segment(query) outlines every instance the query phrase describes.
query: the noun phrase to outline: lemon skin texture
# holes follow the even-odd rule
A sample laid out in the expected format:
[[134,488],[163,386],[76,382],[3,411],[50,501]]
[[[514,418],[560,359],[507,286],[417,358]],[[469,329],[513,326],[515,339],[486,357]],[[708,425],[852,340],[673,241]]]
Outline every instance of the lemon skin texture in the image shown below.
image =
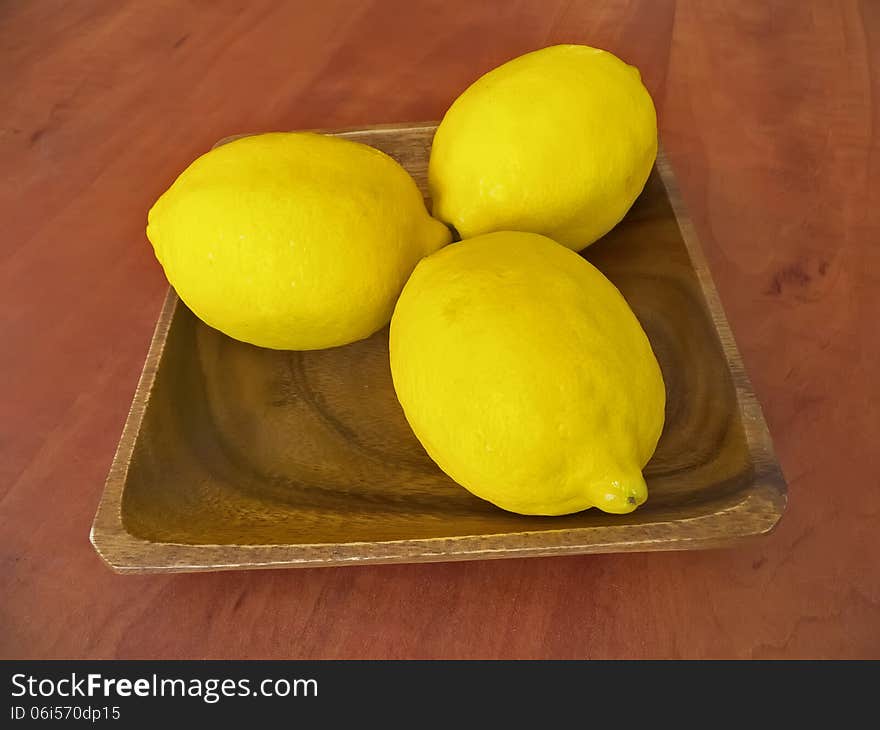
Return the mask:
[[608,52],[581,45],[556,45],[523,55],[485,74],[457,98],[437,128],[428,169],[434,216],[454,226],[464,239],[497,230],[517,230],[541,233],[574,250],[583,249],[613,228],[624,216],[645,185],[657,154],[657,123],[654,105],[637,69]]
[[447,475],[476,495],[508,511],[532,515],[562,515],[594,507],[613,513],[629,513],[647,499],[647,487],[641,471],[654,452],[664,423],[665,390],[661,372],[646,335],[622,295],[602,273],[577,254],[541,235],[518,232],[498,232],[455,243],[421,261],[405,286],[392,317],[390,332],[390,362],[395,390],[410,425],[427,452]]
[[243,138],[219,147],[193,161],[149,211],[147,235],[168,279],[186,305],[204,322],[236,339],[270,349],[311,350],[342,345],[365,338],[388,323],[398,294],[418,260],[449,242],[452,236],[444,224],[430,218],[415,182],[399,164],[379,150],[354,142],[312,133],[272,133]]

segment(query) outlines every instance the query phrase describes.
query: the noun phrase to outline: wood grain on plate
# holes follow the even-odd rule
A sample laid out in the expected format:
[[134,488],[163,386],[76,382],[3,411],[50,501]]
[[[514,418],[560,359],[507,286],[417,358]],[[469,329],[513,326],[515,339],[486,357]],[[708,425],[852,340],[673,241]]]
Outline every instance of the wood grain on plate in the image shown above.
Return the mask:
[[[110,1],[67,3],[5,3],[0,11],[0,82],[7,100],[0,129],[0,220],[0,635],[0,656],[13,657],[873,657],[880,655],[880,512],[877,379],[880,241],[880,8],[875,2],[672,2],[428,2],[214,3]],[[661,134],[789,483],[790,508],[771,537],[733,550],[605,555],[419,565],[178,575],[118,576],[107,570],[86,539],[167,286],[144,235],[145,211],[188,161],[228,133],[434,119],[477,74],[519,53],[563,40],[604,46],[639,66],[658,106]]]
[[[461,489],[431,461],[412,433],[395,396],[388,364],[388,328],[352,345],[311,352],[271,351],[238,342],[203,324],[171,292],[163,309],[92,532],[92,542],[103,558],[120,573],[433,561],[647,550],[676,550],[718,546],[771,531],[785,506],[785,488],[763,419],[688,221],[680,207],[672,173],[662,153],[642,195],[615,230],[583,253],[619,287],[646,329],[662,369],[667,391],[666,423],[656,453],[645,469],[650,501],[630,516],[609,515],[596,509],[558,518],[526,517],[505,512]],[[408,169],[427,197],[426,173],[435,124],[395,125],[335,133],[382,149]]]

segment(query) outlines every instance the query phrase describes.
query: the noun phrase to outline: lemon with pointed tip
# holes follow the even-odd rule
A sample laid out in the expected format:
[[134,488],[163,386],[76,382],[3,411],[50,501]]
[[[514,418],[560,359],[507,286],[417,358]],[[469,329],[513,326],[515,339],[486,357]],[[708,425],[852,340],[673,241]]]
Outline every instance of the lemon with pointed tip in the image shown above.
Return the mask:
[[658,147],[656,114],[650,94],[642,82],[639,71],[607,51],[580,45],[559,45],[538,50],[509,61],[482,76],[455,100],[436,131],[430,158],[429,181],[436,217],[454,226],[464,239],[496,230],[519,230],[544,234],[573,250],[581,250],[605,234],[621,220],[646,184]]
[[534,515],[562,515],[594,507],[613,513],[629,513],[648,498],[642,470],[655,450],[664,422],[665,390],[661,372],[648,339],[622,295],[602,273],[577,254],[543,236],[527,233],[499,232],[456,243],[422,260],[405,286],[391,319],[390,361],[395,391],[414,433],[439,467],[472,493],[512,512]]
[[452,236],[446,226],[430,217],[415,182],[396,161],[372,147],[338,138],[311,133],[270,133],[243,138],[218,147],[192,162],[149,211],[147,234],[171,284],[188,307],[206,323],[236,339],[273,349],[310,350],[342,345],[365,338],[388,323],[398,294],[418,260],[449,242]]

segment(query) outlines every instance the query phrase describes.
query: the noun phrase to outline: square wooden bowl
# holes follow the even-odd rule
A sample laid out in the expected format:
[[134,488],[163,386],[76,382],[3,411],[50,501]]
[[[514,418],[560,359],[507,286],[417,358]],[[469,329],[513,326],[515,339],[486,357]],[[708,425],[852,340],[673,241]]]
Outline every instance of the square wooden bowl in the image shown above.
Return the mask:
[[[650,500],[629,516],[608,515],[595,509],[564,517],[526,517],[507,513],[471,495],[444,475],[428,457],[409,428],[392,388],[387,351],[388,328],[350,346],[312,352],[278,352],[237,342],[202,323],[169,291],[93,525],[90,539],[101,557],[118,572],[159,572],[456,560],[624,551],[679,550],[722,546],[771,531],[785,509],[786,489],[762,415],[741,362],[698,243],[680,201],[670,167],[662,153],[643,193],[621,224],[583,253],[619,287],[646,329],[668,385],[666,425],[655,456],[646,468]],[[404,164],[426,194],[426,170],[435,124],[375,127],[334,133],[381,148]]]

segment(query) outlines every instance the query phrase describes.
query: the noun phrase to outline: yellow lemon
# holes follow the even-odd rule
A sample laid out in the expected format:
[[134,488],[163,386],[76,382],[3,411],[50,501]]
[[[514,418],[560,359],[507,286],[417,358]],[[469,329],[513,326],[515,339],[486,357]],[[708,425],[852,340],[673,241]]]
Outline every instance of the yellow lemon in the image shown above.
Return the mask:
[[206,323],[236,339],[271,349],[309,350],[346,344],[366,337],[387,324],[400,291],[416,263],[451,240],[449,229],[429,216],[417,186],[405,170],[388,155],[362,144],[312,133],[272,133],[243,138],[217,148],[193,161],[149,211],[147,234],[171,284],[190,309]]
[[453,244],[421,261],[404,288],[391,321],[390,362],[395,390],[411,428],[433,460],[452,478],[473,493],[505,509],[522,514],[559,515],[594,507],[613,513],[629,513],[648,498],[642,469],[655,450],[664,422],[665,390],[660,368],[644,331],[619,291],[599,270],[570,250],[545,237],[532,233],[498,232]]
[[464,239],[496,230],[520,230],[544,234],[572,249],[581,250],[612,229],[620,221],[644,187],[657,153],[657,126],[654,106],[637,70],[606,51],[579,45],[558,45],[523,55],[485,74],[456,99],[437,129],[430,158],[429,181],[436,217],[454,226]]

